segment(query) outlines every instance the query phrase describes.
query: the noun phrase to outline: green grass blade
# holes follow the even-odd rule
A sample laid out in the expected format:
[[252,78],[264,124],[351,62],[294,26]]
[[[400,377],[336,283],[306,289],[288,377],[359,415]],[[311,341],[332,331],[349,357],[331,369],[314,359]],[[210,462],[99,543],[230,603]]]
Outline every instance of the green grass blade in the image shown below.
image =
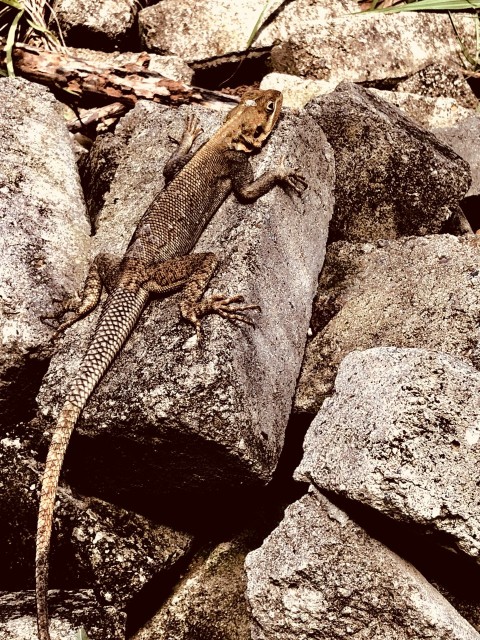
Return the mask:
[[458,31],[453,18],[452,13],[448,10],[448,15],[454,32],[457,39],[459,43],[462,54],[467,62],[471,65],[474,65],[474,61],[463,41]]
[[39,32],[43,33],[49,36],[53,39],[55,40],[57,39],[55,35],[55,34],[45,27],[28,19],[27,18],[27,23],[34,29]]
[[270,0],[266,0],[261,12],[255,24],[247,42],[246,49],[249,49],[258,32],[263,20],[263,16],[264,16],[269,4],[270,4]]
[[20,11],[24,9],[23,4],[21,3],[17,0],[0,0],[0,2],[16,9]]
[[476,71],[479,65],[480,47],[480,16],[477,12],[475,15],[475,41],[476,41],[475,45],[476,47],[475,52],[475,56],[474,71]]
[[406,11],[424,11],[455,10],[476,9],[480,9],[480,0],[417,0],[417,1],[406,4],[377,9],[372,9],[362,13],[394,13]]
[[8,32],[5,48],[6,56],[6,63],[8,75],[11,77],[15,76],[13,64],[13,60],[12,53],[15,42],[16,31],[18,24],[23,15],[24,11],[23,9],[18,12],[12,22]]
[[46,28],[39,24],[34,22],[31,20],[27,18],[26,20],[29,25],[30,26],[37,31],[44,33],[50,33],[47,28]]

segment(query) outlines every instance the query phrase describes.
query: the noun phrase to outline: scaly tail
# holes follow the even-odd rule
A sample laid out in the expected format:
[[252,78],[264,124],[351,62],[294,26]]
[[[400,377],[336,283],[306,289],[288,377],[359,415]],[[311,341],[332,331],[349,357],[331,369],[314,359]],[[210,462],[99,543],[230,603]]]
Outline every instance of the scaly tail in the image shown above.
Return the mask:
[[135,293],[118,288],[110,295],[105,304],[94,334],[78,372],[59,415],[47,456],[41,490],[36,543],[36,590],[38,634],[39,640],[50,640],[47,601],[49,554],[54,508],[59,478],[68,443],[76,423],[89,397],[130,334],[142,312],[148,299],[148,292],[142,289]]

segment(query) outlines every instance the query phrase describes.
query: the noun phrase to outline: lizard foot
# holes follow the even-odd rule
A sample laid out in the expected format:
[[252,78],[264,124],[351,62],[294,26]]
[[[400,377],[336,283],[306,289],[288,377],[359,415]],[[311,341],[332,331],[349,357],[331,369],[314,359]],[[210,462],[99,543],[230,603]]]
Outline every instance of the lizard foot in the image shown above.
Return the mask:
[[286,156],[282,156],[280,160],[279,166],[278,170],[281,181],[286,185],[290,187],[300,195],[308,186],[307,182],[302,174],[300,174],[298,168],[290,168],[285,164],[286,160]]
[[59,309],[50,314],[40,316],[40,321],[47,326],[56,330],[54,334],[50,340],[54,340],[66,327],[66,322],[61,322],[65,314],[71,312],[76,312],[79,306],[79,296],[73,296],[66,299],[53,298],[53,302],[60,307]]
[[199,120],[197,116],[193,114],[189,114],[186,118],[184,129],[180,140],[179,140],[170,134],[167,135],[170,141],[178,145],[182,145],[189,149],[193,146],[194,141],[204,132],[199,123]]
[[191,139],[192,143],[204,132],[200,124],[198,117],[193,114],[191,114],[186,117],[185,127],[183,135]]
[[262,311],[258,305],[248,304],[240,304],[244,302],[244,296],[238,295],[227,297],[221,294],[215,294],[205,299],[195,303],[191,303],[184,301],[180,306],[182,317],[186,320],[194,324],[199,342],[202,336],[201,322],[200,318],[211,313],[215,313],[228,320],[242,322],[255,328],[255,324],[252,318],[245,312],[253,310]]

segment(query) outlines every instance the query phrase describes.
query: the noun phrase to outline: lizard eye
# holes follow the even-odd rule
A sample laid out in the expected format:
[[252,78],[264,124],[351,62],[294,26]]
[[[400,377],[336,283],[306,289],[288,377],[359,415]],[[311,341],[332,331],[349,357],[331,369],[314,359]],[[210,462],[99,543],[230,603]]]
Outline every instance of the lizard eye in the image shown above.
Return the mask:
[[269,113],[273,113],[274,109],[275,109],[275,105],[274,101],[269,101],[266,106],[266,111]]

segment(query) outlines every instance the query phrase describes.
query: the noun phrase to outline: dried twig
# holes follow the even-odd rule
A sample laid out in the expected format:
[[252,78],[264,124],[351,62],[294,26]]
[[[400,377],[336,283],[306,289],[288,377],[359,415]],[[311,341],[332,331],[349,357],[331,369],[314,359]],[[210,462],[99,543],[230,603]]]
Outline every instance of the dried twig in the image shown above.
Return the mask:
[[[130,64],[124,67],[96,65],[71,56],[65,51],[48,51],[22,44],[16,44],[13,50],[13,62],[16,74],[56,89],[62,89],[80,100],[84,98],[95,99],[103,103],[120,102],[131,107],[140,99],[172,104],[194,102],[212,105],[219,102],[237,103],[239,98],[219,92],[190,86],[185,83],[168,79],[158,73],[150,71],[142,66]],[[5,53],[0,51],[0,67],[6,67]]]

